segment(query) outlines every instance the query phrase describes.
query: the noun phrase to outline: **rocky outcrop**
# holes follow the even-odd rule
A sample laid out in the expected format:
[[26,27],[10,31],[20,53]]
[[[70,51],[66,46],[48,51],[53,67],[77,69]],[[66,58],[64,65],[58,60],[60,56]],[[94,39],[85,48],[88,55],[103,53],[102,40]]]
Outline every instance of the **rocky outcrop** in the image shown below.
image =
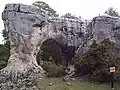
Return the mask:
[[118,17],[106,16],[98,16],[94,18],[93,17],[92,23],[91,21],[90,26],[88,30],[87,29],[90,38],[91,38],[88,42],[88,44],[89,46],[92,40],[100,41],[106,38],[108,38],[113,42],[114,42],[116,47],[119,48],[120,42],[120,19]]
[[116,28],[115,24],[120,21],[119,20],[119,19],[114,17],[106,16],[100,16],[98,17],[93,18],[92,23],[92,33],[94,34],[93,37],[95,40],[101,40],[105,38],[109,38],[114,41],[114,36],[113,38],[114,34],[113,36],[114,32],[113,33],[115,26]]
[[77,54],[77,49],[80,47],[82,47],[85,39],[84,40],[86,33],[86,28],[85,30],[86,26],[85,27],[86,23],[81,20],[76,19],[72,19],[62,18],[56,17],[58,18],[51,18],[48,25],[49,34],[49,38],[51,38],[57,41],[61,47],[62,51],[65,61],[67,64],[68,65],[72,64],[74,63],[73,58],[75,55],[76,52]]
[[120,18],[107,15],[101,15],[103,16],[98,16],[94,18],[93,19],[89,24],[89,25],[86,26],[86,33],[87,33],[84,38],[83,47],[79,47],[76,54],[80,54],[86,52],[89,48],[89,47],[92,43],[93,40],[96,40],[98,42],[102,41],[103,39],[108,38],[109,38],[113,43],[114,41],[115,47],[116,48],[118,49],[116,50],[115,51],[116,54],[120,54],[120,46],[119,48],[120,42]]
[[60,18],[52,18],[49,23],[49,28],[47,29],[51,31],[49,33],[51,37],[51,38],[56,39],[59,43],[66,44],[69,46],[73,46],[77,47],[80,46],[83,41],[82,41],[84,37],[85,34],[82,27],[83,21],[79,20],[72,19]]
[[[8,89],[11,90],[18,88],[23,89],[21,88],[32,89],[33,88],[35,81],[34,79],[37,78],[37,72],[42,73],[42,68],[39,66],[38,65],[36,61],[36,56],[42,43],[47,39],[51,38],[55,39],[58,43],[69,46],[73,46],[77,49],[79,46],[83,44],[83,42],[85,35],[84,27],[81,25],[85,23],[80,20],[69,19],[57,18],[53,18],[48,20],[48,18],[46,12],[34,6],[30,6],[19,4],[7,4],[2,14],[2,18],[4,22],[6,32],[7,31],[8,32],[11,50],[10,51],[11,55],[8,61],[8,63],[7,67],[2,70],[1,71],[0,76],[3,78],[0,78],[0,86],[2,90]],[[5,77],[9,77],[10,78],[5,78]],[[32,83],[29,85],[27,84]],[[22,78],[22,79],[19,78],[23,77]],[[28,79],[31,78],[30,80]],[[26,87],[29,86],[31,87]]]
[[36,60],[36,56],[42,43],[46,40],[50,38],[55,39],[59,44],[67,46],[72,46],[76,49],[73,50],[76,52],[76,55],[79,54],[86,52],[93,40],[95,40],[99,41],[104,39],[105,38],[110,38],[114,43],[115,41],[115,45],[119,47],[120,43],[120,19],[118,18],[107,16],[98,16],[96,17],[90,22],[75,19],[57,18],[50,18],[48,19],[46,12],[34,6],[30,6],[19,4],[7,4],[2,14],[2,18],[4,22],[6,32],[7,31],[8,32],[11,49],[11,52],[10,50],[11,55],[9,59],[7,67],[1,70],[0,73],[0,89],[3,90],[14,90],[18,89],[23,90],[23,89],[28,90],[36,90],[38,89],[35,84],[36,84],[36,79],[40,76],[42,72],[44,72],[41,67],[37,64]]
[[38,90],[38,88],[36,86],[36,80],[43,72],[42,68],[39,66],[38,65],[36,61],[36,54],[38,53],[42,40],[43,42],[46,37],[47,33],[47,18],[45,12],[32,6],[28,6],[19,4],[7,4],[2,14],[2,18],[4,22],[5,26],[5,30],[8,31],[9,38],[11,50],[10,51],[11,56],[9,58],[7,67],[1,70],[0,73],[0,89],[3,90]]

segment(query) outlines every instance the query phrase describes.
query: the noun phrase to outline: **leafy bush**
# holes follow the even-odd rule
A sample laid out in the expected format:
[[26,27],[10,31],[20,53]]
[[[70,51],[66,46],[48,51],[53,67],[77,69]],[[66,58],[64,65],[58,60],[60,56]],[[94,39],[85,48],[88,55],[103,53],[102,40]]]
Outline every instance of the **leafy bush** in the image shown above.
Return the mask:
[[117,69],[119,69],[120,61],[115,57],[117,56],[113,54],[113,49],[114,45],[109,39],[105,39],[102,41],[98,44],[97,45],[96,41],[93,41],[93,42],[89,49],[83,56],[79,56],[77,60],[76,61],[75,68],[76,66],[76,72],[80,74],[81,75],[85,75],[83,76],[87,75],[86,76],[89,80],[103,82],[109,82],[111,80],[110,77],[109,67],[112,66],[116,66]]
[[56,64],[63,64],[63,60],[64,60],[61,50],[59,43],[55,40],[51,39],[49,39],[44,42],[43,43],[40,49],[41,51],[38,53],[37,57],[37,61],[39,65],[40,63],[40,61],[44,61],[53,62]]
[[120,16],[117,10],[112,7],[109,7],[105,12],[105,14],[107,14],[111,16],[120,17]]
[[5,44],[1,44],[0,47],[0,69],[1,69],[7,66],[7,64],[10,54],[10,46],[8,40]]
[[65,69],[66,68],[61,65],[56,65],[55,63],[49,62],[44,62],[42,66],[42,68],[46,71],[45,75],[46,73],[46,76],[51,77],[58,77],[66,75]]
[[60,14],[56,14],[58,13],[46,3],[42,1],[37,1],[32,4],[33,5],[39,8],[40,9],[42,9],[48,12],[48,16],[54,17],[58,17],[59,15]]

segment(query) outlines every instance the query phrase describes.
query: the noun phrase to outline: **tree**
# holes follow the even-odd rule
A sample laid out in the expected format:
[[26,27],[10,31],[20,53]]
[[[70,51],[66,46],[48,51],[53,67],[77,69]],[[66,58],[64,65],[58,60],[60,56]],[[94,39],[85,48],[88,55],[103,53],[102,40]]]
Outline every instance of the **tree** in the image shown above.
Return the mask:
[[64,15],[60,17],[72,19],[78,19],[82,17],[79,17],[79,18],[74,15],[71,14],[71,13],[67,13]]
[[117,10],[112,7],[109,7],[105,12],[105,14],[107,14],[111,16],[120,17],[120,16]]
[[5,44],[1,44],[0,47],[0,69],[1,69],[7,66],[7,63],[10,55],[10,51],[9,44],[6,42]]
[[[61,47],[57,41],[52,39],[47,39],[46,41],[42,43],[39,53],[37,55],[37,60],[38,64],[42,66],[42,68],[46,71],[45,75],[46,73],[46,76],[51,77],[56,77],[65,75],[65,70],[64,59],[63,54],[61,50]],[[40,61],[44,62],[41,64]]]
[[10,54],[10,44],[8,38],[8,32],[6,32],[5,28],[2,32],[2,34],[4,38],[4,44],[0,44],[0,69],[1,69],[7,66],[7,64]]
[[116,57],[113,53],[113,49],[114,45],[113,42],[112,42],[107,38],[105,39],[98,44],[94,40],[88,51],[82,56],[80,56],[79,60],[77,61],[79,61],[76,66],[77,66],[77,73],[79,70],[79,74],[80,73],[85,76],[85,75],[87,76],[89,80],[102,82],[106,82],[110,81],[110,76],[109,67],[112,65],[116,66],[118,69],[119,67],[120,62],[118,58],[117,60]]
[[48,12],[48,16],[55,17],[59,16],[59,14],[57,14],[57,12],[47,4],[45,2],[41,1],[37,1],[32,4],[32,5],[36,6],[41,9],[41,8],[46,11]]
[[42,53],[38,53],[37,58],[38,63],[40,59],[43,61],[53,62],[54,63],[58,65],[60,64],[61,66],[63,63],[63,56],[61,50],[61,48],[58,42],[55,41],[57,40],[49,39],[44,42],[43,43],[41,46],[41,50],[40,48],[41,52]]

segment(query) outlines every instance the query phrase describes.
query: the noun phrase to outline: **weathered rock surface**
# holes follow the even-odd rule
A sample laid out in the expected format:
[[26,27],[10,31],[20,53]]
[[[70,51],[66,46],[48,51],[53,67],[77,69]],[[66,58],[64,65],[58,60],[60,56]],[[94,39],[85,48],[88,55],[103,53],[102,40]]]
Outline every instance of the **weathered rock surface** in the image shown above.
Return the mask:
[[116,25],[114,25],[120,21],[119,18],[112,17],[108,16],[100,16],[98,17],[93,18],[92,23],[92,33],[94,34],[93,37],[95,40],[101,40],[105,38],[111,38],[109,39],[114,40],[114,38],[115,38],[113,34],[115,33],[113,32],[116,27]]
[[34,6],[30,6],[19,4],[7,4],[2,14],[2,18],[4,22],[5,26],[5,30],[8,31],[9,35],[9,39],[11,48],[11,55],[9,59],[7,67],[1,70],[0,73],[0,89],[3,90],[15,90],[19,88],[21,90],[25,89],[26,90],[37,90],[36,83],[36,79],[38,78],[38,74],[40,76],[43,71],[41,67],[37,64],[36,60],[36,56],[39,50],[41,44],[47,39],[51,38],[55,39],[58,43],[69,46],[74,46],[75,48],[76,54],[78,54],[86,52],[93,39],[99,41],[104,39],[105,38],[110,38],[119,48],[120,42],[120,19],[118,18],[107,16],[98,16],[96,17],[90,22],[79,20],[60,18],[51,18],[48,22],[48,18],[47,15],[45,11],[41,10]]
[[47,20],[45,12],[38,9],[34,7],[30,6],[23,5],[17,4],[7,4],[5,7],[5,9],[2,14],[2,18],[4,22],[6,31],[10,32],[9,33],[9,39],[11,48],[10,53],[11,55],[8,61],[8,63],[7,67],[1,70],[0,73],[0,89],[3,90],[19,90],[17,89],[24,90],[37,90],[36,84],[36,80],[43,72],[42,68],[39,66],[38,65],[36,61],[36,55],[38,52],[41,42],[44,41],[45,38],[47,34],[47,28],[46,26]]
[[82,23],[84,23],[80,20],[69,19],[63,18],[52,18],[49,23],[48,31],[49,30],[50,30],[49,35],[50,33],[51,38],[55,39],[60,43],[67,44],[69,46],[73,46],[77,47],[81,45],[83,41],[82,41],[84,37],[85,33],[83,32]]
[[98,42],[101,41],[106,38],[109,38],[113,43],[114,41],[115,46],[117,49],[116,54],[120,54],[120,46],[119,48],[120,42],[120,18],[116,17],[108,16],[109,15],[104,15],[102,16],[98,16],[94,18],[93,19],[89,24],[89,25],[86,26],[86,30],[87,34],[85,35],[84,40],[86,42],[83,42],[83,47],[79,47],[77,52],[78,54],[86,52],[89,47],[94,39],[95,40]]
[[120,19],[118,17],[104,16],[98,16],[94,18],[93,17],[92,23],[91,21],[90,26],[88,30],[88,34],[91,39],[88,41],[88,44],[89,46],[92,40],[100,41],[106,38],[108,38],[116,44],[114,45],[118,48],[120,48],[119,46],[120,44]]

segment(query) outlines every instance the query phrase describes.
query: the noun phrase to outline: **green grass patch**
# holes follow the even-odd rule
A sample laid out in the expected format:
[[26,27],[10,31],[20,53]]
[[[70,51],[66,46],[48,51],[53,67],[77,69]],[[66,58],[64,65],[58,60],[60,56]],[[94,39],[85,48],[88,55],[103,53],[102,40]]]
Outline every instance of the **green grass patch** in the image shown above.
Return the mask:
[[[71,84],[69,85],[68,86],[67,82],[63,82],[62,79],[58,78],[44,78],[40,80],[39,79],[38,85],[40,89],[41,90],[111,90],[110,85],[111,84],[104,84],[94,83],[83,81],[77,80],[68,82]],[[113,90],[120,90],[120,86],[119,85],[115,85],[115,89]],[[53,83],[51,86],[48,84]]]

